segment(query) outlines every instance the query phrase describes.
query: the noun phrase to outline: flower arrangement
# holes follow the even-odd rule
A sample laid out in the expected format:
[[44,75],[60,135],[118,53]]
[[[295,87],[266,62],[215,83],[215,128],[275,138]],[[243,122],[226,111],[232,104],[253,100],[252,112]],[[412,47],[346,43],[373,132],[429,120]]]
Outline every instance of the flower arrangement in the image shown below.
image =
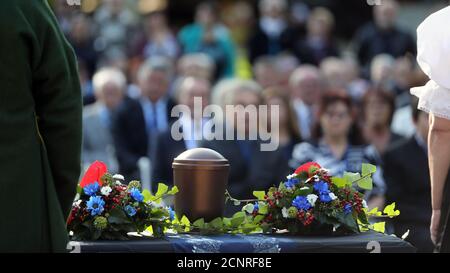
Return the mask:
[[67,229],[72,232],[72,240],[95,240],[99,239],[114,240],[125,240],[129,238],[127,232],[142,232],[150,227],[155,236],[164,236],[164,231],[171,223],[175,215],[171,208],[162,206],[158,203],[166,196],[176,194],[177,190],[176,186],[169,191],[167,186],[163,184],[159,185],[158,192],[154,195],[147,191],[142,191],[139,181],[132,181],[125,185],[123,176],[119,175],[112,175],[107,172],[107,168],[105,164],[101,162],[94,162],[89,168],[80,183],[76,200],[73,204],[71,212],[67,221]]
[[370,164],[362,164],[362,173],[344,173],[344,177],[331,177],[326,169],[322,168],[318,163],[310,162],[301,166],[292,174],[287,177],[286,181],[280,183],[278,187],[272,187],[266,192],[253,192],[258,199],[255,203],[249,203],[243,207],[243,211],[251,214],[255,222],[259,224],[263,231],[286,230],[294,234],[339,234],[356,233],[370,229],[384,232],[384,222],[371,224],[368,219],[373,216],[378,217],[396,217],[400,212],[395,207],[395,203],[386,207],[382,213],[376,208],[368,212],[366,201],[363,198],[363,194],[357,189],[372,190],[372,174],[376,172],[376,167]]
[[193,223],[185,216],[178,218],[173,210],[160,204],[162,199],[179,191],[175,186],[169,190],[168,186],[160,183],[154,196],[147,190],[142,191],[139,181],[132,181],[125,185],[123,175],[108,175],[106,166],[100,162],[95,162],[90,167],[80,183],[78,194],[67,222],[68,229],[72,234],[72,240],[93,240],[102,239],[109,240],[128,240],[127,233],[148,231],[159,238],[167,231],[176,232],[199,232],[205,234],[230,233],[268,233],[282,231],[300,235],[315,234],[323,235],[356,233],[372,230],[384,233],[385,222],[369,222],[369,218],[396,217],[400,212],[395,209],[395,203],[386,206],[382,212],[375,208],[369,211],[359,189],[372,190],[372,175],[376,170],[375,165],[363,164],[361,173],[344,173],[344,177],[333,177],[317,163],[311,162],[301,166],[276,187],[272,187],[267,191],[253,191],[255,199],[237,200],[226,191],[226,199],[239,206],[244,203],[240,211],[229,217],[219,217],[209,222],[197,218]]

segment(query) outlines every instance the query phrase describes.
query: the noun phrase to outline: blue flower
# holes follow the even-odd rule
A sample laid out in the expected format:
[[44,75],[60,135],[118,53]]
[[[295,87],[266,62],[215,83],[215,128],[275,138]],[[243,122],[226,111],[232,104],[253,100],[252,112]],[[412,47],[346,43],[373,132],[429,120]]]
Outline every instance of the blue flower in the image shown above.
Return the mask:
[[170,207],[168,207],[169,215],[170,220],[173,221],[175,218],[175,211]]
[[305,196],[298,196],[293,200],[292,205],[295,207],[300,210],[307,210],[311,208],[311,205]]
[[332,201],[331,197],[329,193],[321,193],[319,196],[320,201],[322,201],[324,203],[328,203]]
[[330,193],[324,193],[326,192],[322,193],[319,196],[320,201],[324,203],[327,203],[332,201],[332,199],[329,194]]
[[320,195],[324,195],[329,193],[329,188],[328,183],[327,183],[323,181],[318,181],[320,182],[316,182],[313,187],[314,187],[315,190],[319,192]]
[[90,211],[92,216],[100,215],[103,212],[105,203],[103,199],[99,196],[91,196],[89,200],[87,202],[87,210]]
[[349,203],[347,203],[344,207],[344,213],[347,214],[351,213],[352,211],[352,205]]
[[254,208],[253,212],[258,212],[259,210],[259,203],[257,202],[254,203]]
[[136,214],[136,210],[133,206],[129,205],[128,205],[124,208],[126,213],[131,217],[135,215]]
[[130,192],[131,197],[138,202],[142,202],[144,199],[144,197],[140,191],[136,188],[132,188],[129,192]]
[[98,191],[100,187],[98,182],[96,180],[95,182],[87,185],[83,188],[85,194],[89,196],[91,196],[95,195]]
[[290,178],[285,182],[285,186],[288,188],[292,188],[300,182],[298,178]]

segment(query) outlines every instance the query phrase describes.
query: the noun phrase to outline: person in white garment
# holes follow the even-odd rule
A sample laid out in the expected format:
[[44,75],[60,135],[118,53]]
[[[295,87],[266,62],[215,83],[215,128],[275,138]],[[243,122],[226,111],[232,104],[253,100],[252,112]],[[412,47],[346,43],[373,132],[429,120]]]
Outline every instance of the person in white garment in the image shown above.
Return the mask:
[[450,28],[448,28],[450,21],[450,6],[449,6],[432,14],[423,21],[417,29],[417,45],[418,49],[417,58],[418,63],[423,71],[430,79],[425,86],[412,88],[411,93],[419,98],[419,109],[428,112],[430,117],[430,127],[428,144],[429,162],[432,196],[432,215],[430,228],[432,240],[441,252],[450,252],[450,226],[447,222],[448,216],[448,206],[444,206],[450,196],[445,184],[449,169],[450,163]]

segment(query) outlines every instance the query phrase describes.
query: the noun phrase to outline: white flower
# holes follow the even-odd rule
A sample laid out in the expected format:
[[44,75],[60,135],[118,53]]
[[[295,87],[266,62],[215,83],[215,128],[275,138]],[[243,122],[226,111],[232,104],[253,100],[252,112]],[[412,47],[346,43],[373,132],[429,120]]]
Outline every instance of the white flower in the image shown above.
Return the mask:
[[282,210],[282,215],[284,218],[288,218],[289,217],[288,210],[286,207],[283,207]]
[[320,179],[318,175],[314,175],[313,178],[315,182],[319,181]]
[[113,179],[120,180],[124,181],[125,180],[124,176],[119,174],[115,174],[113,177]]
[[332,200],[338,199],[337,198],[337,197],[334,193],[330,192],[329,195],[329,196],[331,199]]
[[291,174],[285,177],[288,179],[291,179],[296,177],[298,175],[294,173],[292,174]]
[[115,185],[120,186],[123,184],[118,180],[116,180],[115,183]]
[[363,199],[362,204],[363,208],[368,208],[367,202],[364,200]]
[[101,188],[101,194],[105,196],[109,196],[109,194],[110,194],[112,190],[111,187],[107,186],[105,186]]
[[314,194],[310,194],[306,196],[306,197],[308,201],[311,205],[313,208],[315,205],[315,203],[318,198],[318,196]]
[[73,204],[74,207],[79,207],[82,201],[80,198],[79,200],[78,200],[75,202]]
[[305,186],[301,188],[299,189],[301,190],[309,190],[309,187]]

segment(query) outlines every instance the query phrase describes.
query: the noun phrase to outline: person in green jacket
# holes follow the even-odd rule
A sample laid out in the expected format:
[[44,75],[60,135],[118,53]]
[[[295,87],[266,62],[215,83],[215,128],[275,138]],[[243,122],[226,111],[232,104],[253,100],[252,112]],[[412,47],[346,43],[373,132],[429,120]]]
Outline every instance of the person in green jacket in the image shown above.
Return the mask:
[[57,21],[46,0],[0,0],[0,252],[65,252],[68,241],[66,222],[75,194],[80,171],[82,103],[75,54],[58,27]]

